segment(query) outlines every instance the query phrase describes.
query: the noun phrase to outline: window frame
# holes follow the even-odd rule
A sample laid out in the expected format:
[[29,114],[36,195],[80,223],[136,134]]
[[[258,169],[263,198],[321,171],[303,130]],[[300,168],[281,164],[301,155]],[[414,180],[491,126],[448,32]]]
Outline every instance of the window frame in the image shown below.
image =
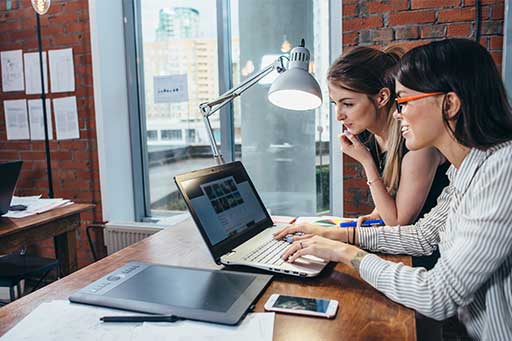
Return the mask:
[[[126,54],[128,109],[130,134],[134,199],[135,221],[152,221],[149,187],[149,161],[147,143],[144,80],[144,68],[141,14],[141,0],[122,0],[125,22],[124,38]],[[231,68],[231,27],[230,0],[216,0],[218,69],[219,87],[220,94],[233,87]],[[330,125],[330,136],[329,153],[330,163],[329,167],[330,177],[330,211],[332,215],[342,215],[343,211],[342,184],[342,161],[336,129],[337,123],[332,104],[329,109]],[[231,102],[219,111],[221,140],[220,138],[221,152],[226,162],[235,161],[234,119],[233,106]],[[341,2],[337,0],[329,0],[330,45],[329,62],[333,61],[341,50]]]
[[509,48],[512,48],[512,5],[509,1],[505,1],[505,13],[504,17],[503,40],[503,46],[502,51],[503,55],[502,62],[502,73],[504,82],[508,93],[509,101],[512,101],[512,53]]

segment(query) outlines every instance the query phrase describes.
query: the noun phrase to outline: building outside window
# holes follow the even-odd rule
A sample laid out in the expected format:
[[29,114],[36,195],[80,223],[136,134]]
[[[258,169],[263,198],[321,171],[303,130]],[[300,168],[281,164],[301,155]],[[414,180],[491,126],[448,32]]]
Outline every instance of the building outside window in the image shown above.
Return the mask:
[[158,139],[158,131],[156,130],[147,130],[147,140],[150,141],[157,141]]
[[173,129],[165,129],[161,131],[161,140],[164,141],[181,141],[182,139],[182,132],[181,130]]
[[186,129],[186,142],[189,143],[195,143],[196,137],[196,130],[194,129]]
[[[229,88],[220,75],[227,71],[231,86],[235,86],[269,64],[279,55],[285,55],[304,38],[311,53],[310,70],[320,83],[324,94],[324,103],[319,109],[306,112],[293,112],[272,106],[266,98],[272,75],[255,85],[229,106],[223,115],[231,115],[231,126],[225,125],[217,112],[210,119],[218,144],[225,134],[232,134],[233,146],[220,146],[225,150],[234,150],[231,160],[242,160],[264,202],[273,214],[308,215],[329,212],[329,107],[325,80],[325,76],[329,63],[329,13],[329,1],[319,0],[242,0],[220,1],[188,0],[134,0],[140,10],[136,15],[140,24],[138,40],[140,48],[137,52],[143,59],[140,81],[145,92],[138,93],[144,106],[140,114],[144,122],[143,150],[150,161],[142,165],[147,178],[146,199],[150,206],[145,215],[151,216],[187,210],[171,178],[177,174],[214,165],[207,134],[198,104],[214,99]],[[159,101],[155,95],[156,77],[168,77],[170,84],[182,77],[185,90],[184,95],[164,102]],[[222,6],[229,6],[227,26],[219,25],[218,18],[222,18]],[[219,27],[230,26],[222,32]]]

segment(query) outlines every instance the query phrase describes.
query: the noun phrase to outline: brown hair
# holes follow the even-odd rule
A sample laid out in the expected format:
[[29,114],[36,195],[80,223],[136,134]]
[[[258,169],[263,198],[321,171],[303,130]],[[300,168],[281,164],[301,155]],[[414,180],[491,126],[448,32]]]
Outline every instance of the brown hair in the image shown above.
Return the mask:
[[382,51],[374,48],[366,47],[356,47],[347,53],[341,56],[330,66],[327,77],[328,81],[332,82],[342,88],[371,96],[377,95],[381,89],[386,88],[390,89],[390,98],[387,105],[388,113],[386,124],[388,131],[388,138],[386,144],[387,155],[383,173],[383,180],[389,192],[394,193],[397,189],[399,184],[402,155],[403,138],[400,132],[400,125],[398,121],[393,118],[392,111],[394,110],[395,88],[394,79],[392,72],[398,63],[404,51],[398,47],[392,47]]

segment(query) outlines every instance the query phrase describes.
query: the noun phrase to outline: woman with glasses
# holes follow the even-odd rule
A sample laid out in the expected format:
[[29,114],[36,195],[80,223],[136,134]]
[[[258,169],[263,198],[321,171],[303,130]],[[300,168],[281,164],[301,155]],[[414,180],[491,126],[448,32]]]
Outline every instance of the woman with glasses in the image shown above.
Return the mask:
[[[478,43],[465,39],[447,39],[418,47],[408,52],[400,61],[396,75],[397,110],[394,115],[400,122],[407,147],[412,150],[435,146],[452,164],[448,172],[450,183],[443,191],[436,207],[415,225],[372,228],[342,229],[331,230],[319,228],[302,237],[297,237],[282,257],[292,262],[302,255],[313,255],[352,266],[363,279],[393,300],[436,320],[444,320],[456,314],[472,338],[490,340],[512,340],[512,196],[512,111],[498,71],[489,53]],[[362,249],[385,253],[420,255],[427,253],[433,245],[438,245],[441,255],[433,270],[410,267],[385,260]],[[277,237],[302,230],[300,225],[283,230]]]
[[388,225],[409,224],[425,214],[435,205],[436,199],[448,182],[445,174],[449,166],[444,157],[434,148],[430,148],[409,152],[405,146],[400,131],[400,124],[391,116],[394,109],[394,79],[388,75],[390,71],[397,63],[402,51],[394,50],[386,52],[366,47],[358,47],[337,59],[330,67],[327,78],[331,102],[336,105],[337,120],[346,128],[340,137],[343,152],[357,161],[363,166],[375,207],[374,212],[358,218],[358,227],[365,220],[381,219]]
[[[401,135],[399,122],[393,119],[392,113],[395,107],[394,79],[390,75],[390,71],[397,64],[402,51],[397,49],[386,52],[367,47],[358,47],[337,59],[330,67],[327,77],[331,100],[336,106],[337,121],[341,121],[346,130],[339,136],[343,152],[357,161],[363,166],[375,208],[371,213],[358,218],[358,227],[366,220],[382,219],[386,225],[401,225],[413,223],[434,207],[438,196],[448,183],[446,172],[450,163],[434,148],[430,147],[409,152]],[[432,268],[438,257],[438,251],[433,249],[430,257],[414,257],[414,265],[421,265]]]

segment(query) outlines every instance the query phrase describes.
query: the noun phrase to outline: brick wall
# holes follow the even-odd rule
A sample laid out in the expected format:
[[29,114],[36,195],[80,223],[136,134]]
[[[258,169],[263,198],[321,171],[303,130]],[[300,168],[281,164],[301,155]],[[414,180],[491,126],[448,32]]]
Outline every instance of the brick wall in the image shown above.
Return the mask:
[[[55,197],[62,197],[78,202],[95,203],[96,209],[82,214],[83,225],[79,232],[78,256],[80,268],[92,262],[92,259],[84,229],[87,224],[94,221],[101,221],[101,205],[93,91],[88,4],[88,0],[54,0],[47,14],[41,17],[41,25],[44,50],[65,48],[73,48],[75,75],[75,91],[68,93],[48,93],[49,98],[76,96],[79,120],[80,138],[74,140],[50,141],[54,190]],[[4,99],[37,99],[40,95],[27,95],[23,92],[0,92],[0,162],[22,159],[24,163],[16,191],[17,195],[29,195],[42,194],[47,197],[48,190],[44,141],[7,141],[3,105]],[[0,51],[21,49],[25,52],[37,52],[36,17],[29,0],[0,1]],[[49,240],[30,247],[28,252],[54,257],[53,240]]]
[[[389,0],[379,1],[357,0],[343,0],[343,46],[344,52],[355,46],[377,46],[398,45],[408,49],[435,40],[451,37],[475,38],[475,0]],[[355,216],[365,213],[370,212],[373,207],[363,171],[359,164],[349,157],[344,156],[344,208],[346,216]],[[503,36],[504,10],[504,0],[481,0],[481,44],[489,50],[500,69],[501,67]]]
[[[87,0],[53,0],[49,13],[41,18],[44,50],[73,47],[76,82],[76,91],[72,93],[49,94],[49,98],[77,96],[80,132],[80,139],[67,141],[51,141],[50,146],[51,150],[55,197],[69,198],[77,202],[90,202],[96,204],[96,210],[82,215],[84,223],[79,233],[79,265],[84,266],[92,260],[85,235],[84,226],[93,221],[101,221],[101,205],[94,110],[88,7]],[[429,41],[446,37],[475,37],[475,0],[389,0],[385,1],[343,0],[343,46],[345,50],[356,45],[381,46],[396,44],[409,48]],[[3,99],[35,99],[37,95],[27,95],[23,92],[0,93],[0,162],[22,159],[24,164],[17,190],[18,195],[47,194],[46,165],[43,142],[21,141],[7,141],[3,111]],[[36,20],[29,0],[0,1],[0,51],[18,49],[28,52],[37,51]],[[344,155],[344,202],[345,214],[354,216],[370,211],[372,206],[363,171],[356,162]],[[490,50],[497,63],[501,68],[504,1],[482,0],[481,43]],[[31,248],[31,252],[49,256],[53,255],[53,242],[49,240]]]

